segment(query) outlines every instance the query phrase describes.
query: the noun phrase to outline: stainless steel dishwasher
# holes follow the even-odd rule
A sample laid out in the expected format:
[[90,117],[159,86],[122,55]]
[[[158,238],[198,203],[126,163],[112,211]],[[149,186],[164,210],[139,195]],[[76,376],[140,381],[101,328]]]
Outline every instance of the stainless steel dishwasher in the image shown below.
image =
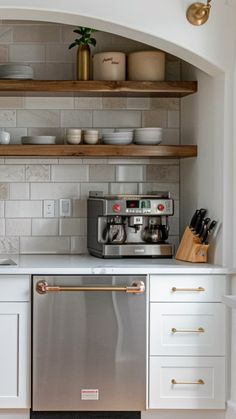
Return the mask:
[[145,409],[146,383],[146,277],[138,275],[132,276],[102,276],[33,276],[33,396],[32,411],[118,411],[140,411]]

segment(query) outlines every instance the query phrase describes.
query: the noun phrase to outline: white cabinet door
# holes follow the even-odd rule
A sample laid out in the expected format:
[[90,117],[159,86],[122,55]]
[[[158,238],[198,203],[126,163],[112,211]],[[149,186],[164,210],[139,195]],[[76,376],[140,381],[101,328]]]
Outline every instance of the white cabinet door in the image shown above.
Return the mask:
[[225,276],[221,275],[150,275],[150,301],[157,302],[222,302],[222,297],[225,293],[227,288],[227,280]]
[[149,408],[154,409],[225,409],[225,359],[222,357],[151,357],[149,368]]
[[203,304],[193,303],[150,303],[150,355],[161,355],[166,356],[171,355],[182,356],[186,355],[195,356],[223,356],[225,353],[225,308],[223,304],[219,303],[207,303]]
[[29,350],[30,346],[29,337],[29,333],[30,329],[29,325],[30,311],[30,303],[18,303],[14,302],[10,303],[2,302],[0,304],[0,408],[26,408],[30,407],[29,371],[30,367],[30,355]]

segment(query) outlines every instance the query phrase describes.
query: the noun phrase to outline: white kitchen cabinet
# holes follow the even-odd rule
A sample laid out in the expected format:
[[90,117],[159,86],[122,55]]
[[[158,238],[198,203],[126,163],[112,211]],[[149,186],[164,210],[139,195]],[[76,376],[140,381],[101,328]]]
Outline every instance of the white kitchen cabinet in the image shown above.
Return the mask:
[[21,408],[30,408],[30,312],[30,278],[27,276],[8,275],[10,276],[0,276],[0,344],[0,408],[8,409]]
[[225,308],[221,301],[223,296],[227,290],[227,277],[223,275],[150,275],[149,331],[149,372],[148,409],[225,409],[225,359],[226,323]]
[[150,378],[149,401],[149,407],[156,409],[158,408],[163,409],[225,409],[225,383],[224,376],[225,372],[224,357],[150,357]]

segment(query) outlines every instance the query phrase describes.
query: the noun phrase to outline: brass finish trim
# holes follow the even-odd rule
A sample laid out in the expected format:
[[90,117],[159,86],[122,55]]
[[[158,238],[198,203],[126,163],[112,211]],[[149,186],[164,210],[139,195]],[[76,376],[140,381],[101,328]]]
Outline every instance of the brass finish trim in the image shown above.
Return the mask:
[[180,329],[172,328],[171,331],[173,333],[204,333],[205,331],[205,329],[201,327],[200,327],[196,329]]
[[177,381],[176,379],[172,379],[171,382],[174,385],[178,384],[179,385],[187,385],[191,384],[196,385],[203,385],[205,384],[204,380],[200,379],[196,381]]
[[190,292],[188,291],[193,292],[202,292],[206,290],[202,287],[194,288],[182,288],[172,287],[172,292]]
[[73,286],[75,287],[69,286],[62,286],[64,287],[56,286],[49,286],[46,281],[39,281],[36,285],[36,291],[40,294],[44,295],[50,292],[89,292],[114,292],[112,291],[119,292],[125,292],[129,294],[143,294],[145,291],[145,285],[143,281],[138,281],[133,283],[132,286],[123,286],[118,287],[106,286]]
[[194,3],[187,8],[186,15],[187,19],[191,24],[196,26],[200,26],[207,22],[207,21],[209,17],[211,5],[210,4],[211,0],[207,0],[207,4],[202,3],[198,2]]

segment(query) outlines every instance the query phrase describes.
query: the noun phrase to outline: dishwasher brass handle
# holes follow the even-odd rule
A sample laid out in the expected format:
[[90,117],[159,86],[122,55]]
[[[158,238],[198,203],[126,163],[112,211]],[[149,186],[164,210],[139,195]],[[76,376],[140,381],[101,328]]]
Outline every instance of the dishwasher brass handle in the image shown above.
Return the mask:
[[200,327],[196,329],[180,329],[172,328],[171,331],[173,333],[204,333],[205,331],[205,329],[201,327]]
[[172,292],[180,292],[184,291],[185,293],[185,291],[196,292],[202,292],[206,290],[202,287],[194,288],[182,288],[172,287]]
[[36,285],[36,292],[43,295],[49,292],[92,292],[102,292],[106,291],[111,292],[115,291],[116,292],[125,292],[129,294],[143,294],[145,291],[145,285],[143,281],[133,282],[131,286],[49,286],[46,281],[39,281]]
[[200,379],[196,381],[177,381],[176,379],[172,379],[171,382],[174,385],[187,385],[191,384],[196,385],[203,385],[205,384],[204,380]]

